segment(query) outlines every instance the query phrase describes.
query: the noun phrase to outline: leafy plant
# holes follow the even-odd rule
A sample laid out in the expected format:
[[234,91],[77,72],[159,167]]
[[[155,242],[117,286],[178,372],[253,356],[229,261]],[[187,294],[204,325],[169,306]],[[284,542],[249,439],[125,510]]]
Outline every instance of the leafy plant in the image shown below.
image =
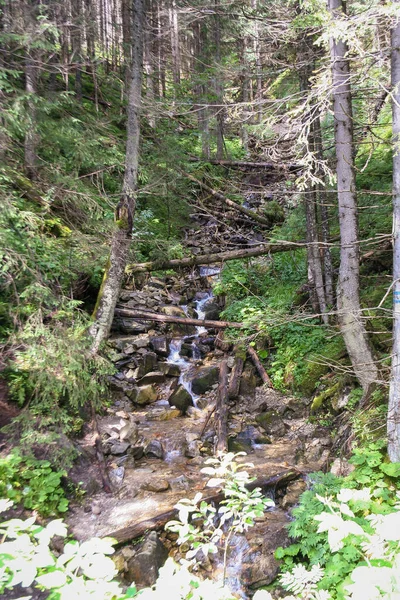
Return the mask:
[[36,510],[45,516],[57,514],[68,510],[68,502],[61,484],[62,477],[67,473],[62,470],[55,471],[48,460],[37,460],[33,458],[23,457],[15,451],[4,458],[0,458],[0,495],[20,504],[27,509]]
[[209,553],[216,553],[220,542],[224,539],[224,574],[223,578],[225,582],[227,557],[230,539],[234,533],[241,533],[254,525],[255,518],[261,516],[267,508],[274,505],[272,499],[264,498],[259,487],[251,491],[246,487],[252,480],[247,471],[242,470],[251,463],[241,464],[237,463],[235,458],[246,454],[242,452],[223,454],[216,458],[210,458],[205,463],[211,466],[202,469],[203,473],[212,476],[206,486],[213,487],[222,485],[225,498],[221,502],[218,510],[203,500],[201,493],[196,494],[193,500],[183,498],[176,506],[179,512],[179,520],[167,522],[166,529],[178,533],[177,545],[190,544],[190,549],[186,554],[186,560],[195,559],[201,553],[205,556]]

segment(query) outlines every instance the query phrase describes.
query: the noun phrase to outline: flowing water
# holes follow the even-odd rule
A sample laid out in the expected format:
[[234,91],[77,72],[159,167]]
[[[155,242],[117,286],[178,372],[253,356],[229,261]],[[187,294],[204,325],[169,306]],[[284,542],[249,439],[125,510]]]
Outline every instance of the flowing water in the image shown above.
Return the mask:
[[[202,357],[198,345],[200,340],[200,336],[207,332],[206,328],[202,326],[197,326],[196,331],[194,336],[185,336],[181,338],[175,338],[170,341],[170,353],[167,359],[167,363],[179,365],[181,373],[178,383],[184,387],[191,396],[194,406],[197,406],[197,401],[199,397],[192,392],[192,377],[195,366],[192,361],[198,360]],[[195,301],[195,305],[194,310],[199,320],[204,320],[205,316],[205,305],[214,297],[211,290],[202,294],[202,298]],[[189,359],[181,355],[182,346],[186,339],[191,339],[192,351],[193,360],[189,360]],[[188,314],[188,307],[186,305],[182,306],[185,314]]]

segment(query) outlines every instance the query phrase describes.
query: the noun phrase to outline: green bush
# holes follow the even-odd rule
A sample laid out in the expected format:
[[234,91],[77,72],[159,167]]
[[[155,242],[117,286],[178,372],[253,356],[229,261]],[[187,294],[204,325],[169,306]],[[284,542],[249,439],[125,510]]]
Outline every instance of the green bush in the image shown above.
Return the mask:
[[68,502],[61,484],[62,477],[67,474],[63,470],[55,471],[49,461],[23,457],[15,451],[4,458],[0,458],[0,497],[6,497],[30,510],[35,510],[45,516],[54,515],[67,510]]

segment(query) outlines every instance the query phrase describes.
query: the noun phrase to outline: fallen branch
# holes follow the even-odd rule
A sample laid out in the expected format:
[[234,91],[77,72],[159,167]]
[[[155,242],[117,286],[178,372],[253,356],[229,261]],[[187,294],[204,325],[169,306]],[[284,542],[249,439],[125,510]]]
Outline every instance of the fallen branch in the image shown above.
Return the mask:
[[218,393],[216,407],[216,429],[217,441],[216,448],[217,452],[227,452],[227,408],[226,401],[227,403],[228,371],[227,360],[225,359],[220,363]]
[[[172,508],[152,518],[140,522],[136,522],[121,529],[108,532],[105,537],[111,537],[117,540],[117,544],[122,544],[132,540],[141,536],[147,531],[149,531],[163,528],[168,521],[176,518],[178,511],[174,508]],[[299,478],[304,474],[300,471],[292,469],[277,474],[268,478],[266,477],[260,477],[248,485],[248,489],[252,490],[259,486],[263,489],[271,488],[275,490],[286,487],[290,482]],[[220,503],[224,498],[224,494],[218,490],[202,499],[208,503],[213,502]]]
[[284,241],[277,243],[267,243],[247,248],[222,252],[200,255],[195,255],[188,257],[163,261],[151,261],[142,263],[132,264],[128,267],[130,273],[148,272],[160,270],[174,269],[199,265],[204,265],[223,262],[237,259],[254,257],[281,252],[291,251],[305,246],[304,242],[295,242]]
[[197,319],[164,315],[139,310],[122,308],[115,308],[115,314],[126,317],[132,318],[136,320],[154,321],[168,323],[176,323],[186,325],[202,326],[208,328],[220,328],[220,329],[229,327],[239,329],[245,326],[241,323],[224,321],[202,320]]
[[248,351],[249,355],[257,369],[257,370],[263,381],[266,384],[270,387],[273,388],[273,384],[261,362],[256,352],[253,347],[249,346]]
[[260,223],[270,228],[272,224],[270,220],[262,216],[247,208],[234,202],[219,192],[210,187],[206,184],[192,175],[185,172],[184,175],[190,180],[194,182],[214,197],[220,200],[230,207],[244,214],[249,217],[255,221]]

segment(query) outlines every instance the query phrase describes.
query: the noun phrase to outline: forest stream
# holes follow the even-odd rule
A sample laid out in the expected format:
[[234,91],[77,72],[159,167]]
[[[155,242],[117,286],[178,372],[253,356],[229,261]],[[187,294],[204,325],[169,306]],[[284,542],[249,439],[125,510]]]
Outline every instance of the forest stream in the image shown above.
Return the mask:
[[[116,560],[128,583],[133,580],[140,586],[153,584],[159,568],[169,553],[177,558],[178,551],[173,542],[174,535],[163,531],[164,524],[175,516],[174,505],[182,498],[192,498],[199,491],[212,500],[216,492],[205,487],[208,477],[201,472],[205,462],[215,451],[218,385],[221,361],[226,360],[230,374],[235,366],[234,344],[223,342],[216,329],[177,323],[152,323],[117,316],[110,344],[118,371],[112,378],[112,402],[105,415],[98,420],[114,495],[98,490],[98,474],[95,462],[82,470],[88,488],[93,477],[93,496],[72,507],[67,519],[74,536],[80,541],[95,536],[112,536],[120,545]],[[275,503],[248,533],[231,537],[228,554],[227,577],[230,588],[245,598],[248,591],[270,583],[277,575],[279,567],[273,553],[277,547],[289,543],[285,527],[289,520],[288,509],[294,505],[307,485],[307,473],[326,468],[331,440],[328,429],[307,421],[308,403],[284,395],[262,383],[253,362],[245,360],[238,396],[229,400],[228,450],[247,453],[237,461],[252,462],[250,473]],[[217,320],[222,307],[219,299],[213,296],[212,287],[220,269],[212,266],[194,269],[189,277],[148,277],[140,289],[123,289],[120,299],[120,306],[152,311],[170,316],[193,317],[203,320]],[[201,563],[199,569],[210,577],[221,577],[222,559],[219,555]],[[83,441],[83,448],[92,453],[92,433]]]

